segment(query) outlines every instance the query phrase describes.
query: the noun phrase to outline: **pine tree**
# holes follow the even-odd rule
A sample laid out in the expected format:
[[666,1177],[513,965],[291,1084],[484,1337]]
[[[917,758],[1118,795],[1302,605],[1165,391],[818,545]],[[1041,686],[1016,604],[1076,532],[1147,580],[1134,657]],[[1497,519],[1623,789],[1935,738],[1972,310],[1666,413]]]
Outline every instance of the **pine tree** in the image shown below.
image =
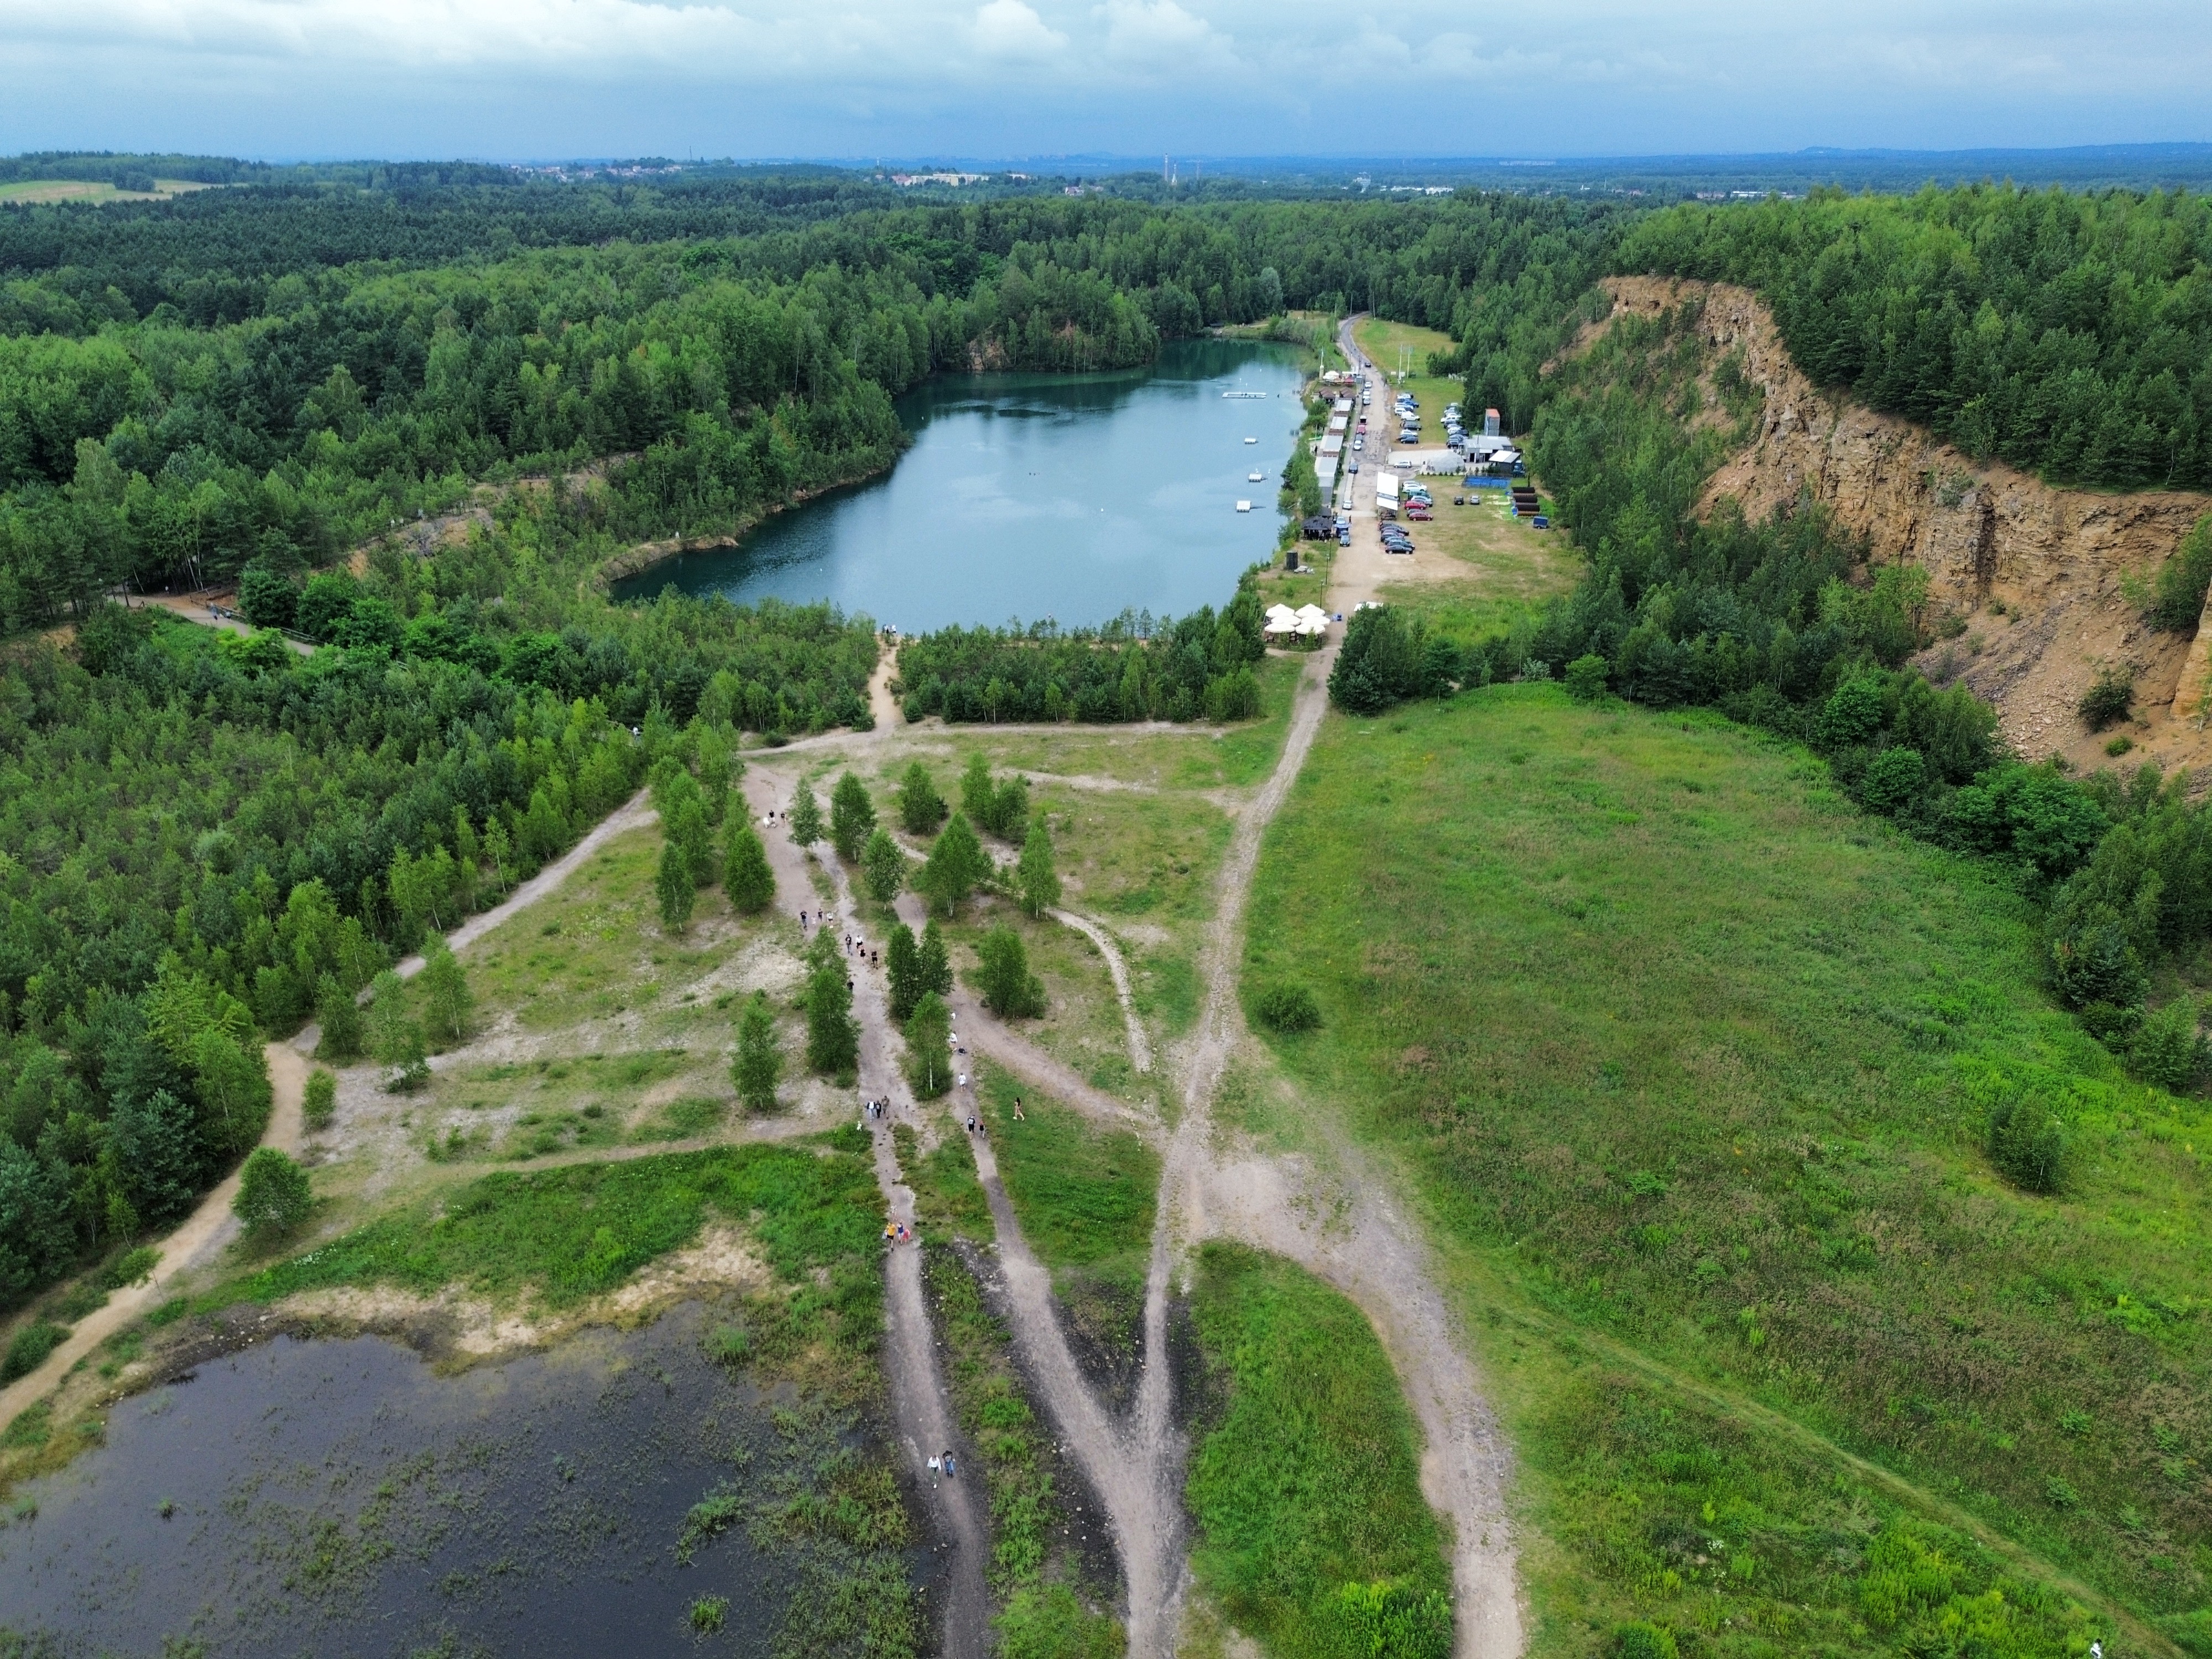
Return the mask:
[[472,996],[461,963],[442,939],[437,939],[426,950],[424,968],[420,977],[425,1018],[431,1030],[441,1042],[456,1042],[465,1036],[472,1009]]
[[991,862],[964,812],[956,812],[936,840],[916,886],[948,918],[955,913],[957,904],[991,873]]
[[1029,970],[1023,940],[1011,927],[1001,926],[987,933],[979,947],[981,963],[978,981],[987,1006],[1004,1018],[1033,1017],[1044,1012],[1045,998],[1041,982]]
[[665,842],[655,884],[664,927],[672,931],[681,931],[689,926],[696,898],[696,889],[688,854],[681,845],[672,840]]
[[853,999],[842,962],[834,957],[819,962],[810,975],[805,1003],[808,1029],[807,1052],[809,1066],[818,1073],[830,1076],[853,1070],[857,1064],[858,1030],[850,1012]]
[[819,807],[810,785],[801,781],[790,817],[791,838],[796,845],[805,847],[822,838],[823,829]]
[[897,923],[891,932],[886,952],[886,967],[889,987],[890,1012],[893,1019],[902,1024],[910,1017],[921,995],[930,988],[923,978],[921,953],[911,929],[903,922]]
[[830,817],[831,837],[840,857],[848,862],[855,862],[876,823],[876,812],[866,789],[856,775],[848,770],[842,776],[832,794]]
[[756,913],[769,906],[775,896],[775,879],[761,838],[753,826],[742,817],[732,816],[729,821],[723,883],[725,893],[733,908],[742,913]]
[[918,952],[919,982],[923,990],[934,992],[942,996],[949,996],[954,988],[954,979],[947,950],[936,921],[927,921]]
[[902,823],[908,834],[918,836],[933,834],[945,817],[946,806],[923,763],[918,760],[910,763],[902,779],[897,795]]
[[764,992],[757,991],[744,1002],[739,1017],[738,1051],[732,1067],[732,1077],[742,1104],[748,1111],[766,1113],[777,1109],[776,1091],[782,1068],[782,1057],[776,1042],[774,1016]]
[[918,1097],[933,1099],[945,1093],[952,1082],[950,1012],[939,994],[931,991],[921,995],[907,1024],[908,1074]]
[[1023,907],[1032,918],[1038,918],[1060,902],[1061,890],[1045,813],[1040,811],[1032,817],[1016,872]]
[[972,823],[988,828],[994,816],[994,790],[987,758],[979,751],[969,756],[961,782],[961,808]]
[[869,836],[860,858],[865,887],[870,895],[878,903],[889,904],[895,899],[905,879],[907,861],[905,855],[890,835],[878,825]]

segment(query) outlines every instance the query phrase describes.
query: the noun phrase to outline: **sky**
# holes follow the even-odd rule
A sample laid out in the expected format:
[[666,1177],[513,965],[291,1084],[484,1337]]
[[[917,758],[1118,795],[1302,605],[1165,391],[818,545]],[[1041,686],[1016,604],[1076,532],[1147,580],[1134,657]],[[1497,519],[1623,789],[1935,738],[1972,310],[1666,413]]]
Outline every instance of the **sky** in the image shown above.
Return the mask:
[[872,161],[960,157],[1012,161],[1073,155],[1553,156],[1789,151],[1812,145],[1945,149],[2212,139],[2212,6],[2204,0],[0,0],[0,148],[170,150],[276,160],[464,157],[511,161],[653,155]]

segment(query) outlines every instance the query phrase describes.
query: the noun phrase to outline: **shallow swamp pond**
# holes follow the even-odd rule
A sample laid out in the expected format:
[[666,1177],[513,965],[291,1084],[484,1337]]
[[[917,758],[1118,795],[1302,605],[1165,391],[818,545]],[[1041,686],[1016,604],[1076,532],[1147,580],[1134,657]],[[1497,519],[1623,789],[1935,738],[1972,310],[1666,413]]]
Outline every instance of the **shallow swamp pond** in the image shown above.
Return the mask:
[[[56,1474],[18,1486],[0,1528],[0,1650],[33,1655],[296,1656],[763,1654],[820,1648],[783,1627],[814,1620],[827,1581],[850,1569],[759,1522],[766,1504],[806,1492],[839,1463],[868,1455],[871,1431],[726,1370],[703,1352],[710,1311],[689,1303],[640,1331],[590,1331],[555,1348],[442,1376],[406,1346],[374,1335],[329,1340],[280,1335],[216,1358],[114,1407],[104,1443]],[[714,1494],[725,1494],[725,1529],[686,1540],[686,1516]],[[874,1568],[927,1588],[932,1556],[919,1547]],[[722,1599],[719,1629],[696,1631],[690,1610],[703,1598]]]

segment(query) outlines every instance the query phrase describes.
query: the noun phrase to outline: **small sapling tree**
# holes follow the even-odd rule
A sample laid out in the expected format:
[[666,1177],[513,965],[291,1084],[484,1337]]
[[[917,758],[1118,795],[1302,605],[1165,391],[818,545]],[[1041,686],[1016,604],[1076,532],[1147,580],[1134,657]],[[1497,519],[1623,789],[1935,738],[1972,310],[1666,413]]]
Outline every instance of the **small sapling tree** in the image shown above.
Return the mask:
[[823,827],[818,804],[810,785],[801,781],[790,816],[790,832],[793,842],[801,847],[808,846],[822,838]]
[[864,885],[870,895],[878,903],[889,904],[895,899],[905,879],[907,861],[904,854],[888,833],[878,825],[869,836],[861,855]]
[[886,969],[889,988],[890,1012],[893,1019],[902,1024],[910,1018],[922,994],[931,988],[923,980],[920,949],[910,928],[902,921],[894,925],[886,950]]
[[664,842],[656,881],[656,890],[663,926],[671,932],[680,932],[689,926],[695,903],[696,890],[689,855],[684,847],[672,839]]
[[964,812],[956,812],[936,840],[916,885],[934,907],[948,918],[956,912],[957,904],[991,874],[992,865]]
[[988,1007],[1003,1018],[1028,1018],[1043,1013],[1047,1003],[1041,981],[1030,971],[1021,937],[1011,927],[1001,926],[987,933],[979,947],[981,964],[976,981]]
[[1045,813],[1040,810],[1032,819],[1015,872],[1023,908],[1034,920],[1058,904],[1062,894]]
[[906,1027],[908,1079],[919,1097],[933,1099],[944,1094],[951,1085],[951,1014],[944,1000],[935,992],[927,992],[918,1001]]
[[738,1021],[738,1049],[732,1073],[741,1103],[750,1113],[774,1112],[777,1105],[776,1091],[782,1069],[782,1058],[776,1040],[774,1016],[764,992],[756,991],[743,1005]]

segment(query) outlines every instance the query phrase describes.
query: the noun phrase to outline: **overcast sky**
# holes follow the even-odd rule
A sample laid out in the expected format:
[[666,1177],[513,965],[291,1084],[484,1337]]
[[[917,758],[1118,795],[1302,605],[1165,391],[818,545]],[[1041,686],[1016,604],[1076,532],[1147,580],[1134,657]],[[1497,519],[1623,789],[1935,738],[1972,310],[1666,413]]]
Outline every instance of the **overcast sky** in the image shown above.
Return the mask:
[[860,159],[1073,154],[1559,155],[1794,149],[1807,146],[1964,148],[2212,138],[2212,3],[2191,0],[2081,5],[2079,0],[1553,0],[1325,4],[1309,0],[0,0],[0,149],[173,149],[275,158],[468,156],[517,160],[648,154]]

